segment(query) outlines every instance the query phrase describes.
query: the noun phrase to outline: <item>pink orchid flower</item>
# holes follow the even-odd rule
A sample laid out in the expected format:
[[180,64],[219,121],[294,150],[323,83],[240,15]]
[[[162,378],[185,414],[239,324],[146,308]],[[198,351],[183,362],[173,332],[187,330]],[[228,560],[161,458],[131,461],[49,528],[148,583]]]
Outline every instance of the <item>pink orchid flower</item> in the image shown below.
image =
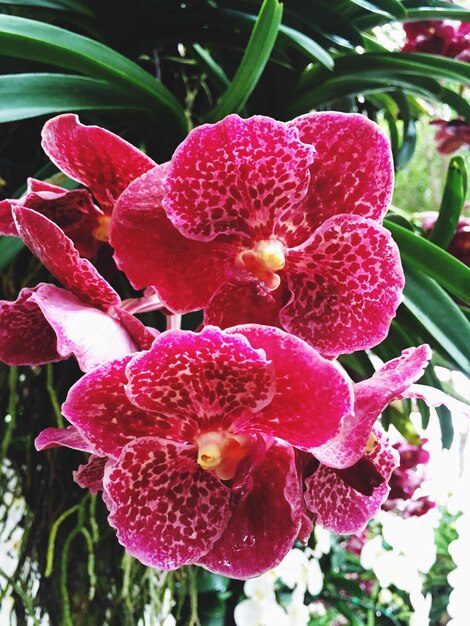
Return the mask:
[[153,286],[166,306],[177,314],[204,308],[205,323],[226,327],[244,323],[258,323],[281,327],[309,342],[326,357],[371,347],[384,338],[401,298],[404,280],[397,247],[380,223],[390,202],[393,184],[393,169],[389,144],[379,127],[361,115],[337,113],[313,113],[285,123],[259,116],[244,120],[233,114],[217,124],[197,127],[177,149],[170,163],[148,171],[125,190],[116,203],[110,234],[117,264],[137,289]]
[[406,22],[403,26],[407,39],[401,50],[405,52],[418,52],[436,54],[459,60],[467,63],[470,59],[470,24],[451,20],[430,20],[424,21]]
[[102,487],[104,500],[110,512],[109,521],[126,550],[146,564],[170,570],[187,563],[196,563],[217,572],[241,579],[257,575],[279,563],[298,537],[304,517],[304,507],[294,448],[311,451],[338,433],[342,417],[352,411],[352,384],[338,366],[323,358],[305,342],[278,329],[259,326],[238,327],[227,332],[208,326],[199,334],[175,330],[163,332],[148,351],[110,362],[85,375],[70,391],[62,411],[72,425],[69,430],[46,429],[35,442],[39,449],[60,445],[88,449],[94,456],[75,475],[76,480],[94,490]]
[[[81,256],[91,259],[97,252],[101,243],[109,241],[109,224],[116,199],[133,180],[157,164],[141,151],[113,133],[97,126],[82,125],[76,114],[64,114],[53,118],[46,123],[42,131],[42,146],[46,154],[62,172],[87,188],[70,191],[43,181],[29,179],[27,192],[21,199],[0,201],[0,234],[19,236],[12,214],[12,207],[21,206],[34,210],[46,216],[59,226],[74,243]],[[95,197],[100,209],[93,203]]]
[[392,401],[403,398],[420,398],[430,406],[446,405],[450,410],[456,410],[470,417],[468,406],[431,387],[414,383],[421,377],[432,353],[428,345],[404,350],[401,356],[386,363],[369,379],[354,384],[354,409],[352,414],[344,419],[339,434],[326,444],[316,449],[312,455],[302,455],[305,480],[305,500],[310,516],[323,526],[338,533],[360,533],[386,500],[390,491],[390,480],[392,473],[399,465],[400,455],[377,425],[377,420],[382,412]]
[[455,119],[450,121],[440,120],[434,120],[429,123],[437,126],[437,131],[434,138],[437,146],[437,150],[440,154],[445,155],[453,153],[463,147],[470,147],[470,123],[462,119]]
[[87,371],[108,360],[126,355],[150,346],[156,331],[147,328],[136,318],[121,307],[120,297],[87,259],[81,258],[73,243],[55,223],[40,213],[20,206],[14,206],[12,211],[18,233],[25,243],[54,277],[64,285],[65,289],[50,284],[42,283],[35,287],[23,289],[15,302],[0,301],[0,360],[10,365],[38,365],[68,358],[71,354],[75,355],[82,370]]

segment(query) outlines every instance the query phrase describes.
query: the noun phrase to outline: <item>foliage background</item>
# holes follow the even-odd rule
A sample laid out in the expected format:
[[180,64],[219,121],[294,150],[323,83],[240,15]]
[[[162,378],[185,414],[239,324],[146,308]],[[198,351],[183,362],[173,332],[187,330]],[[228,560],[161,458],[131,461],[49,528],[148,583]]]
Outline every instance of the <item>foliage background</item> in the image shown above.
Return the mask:
[[[439,0],[290,0],[283,5],[276,0],[188,0],[178,3],[173,0],[0,0],[0,180],[2,197],[20,197],[28,175],[72,187],[76,184],[59,176],[40,149],[40,131],[46,119],[61,111],[79,112],[83,122],[101,124],[147,151],[158,163],[168,159],[192,126],[237,112],[244,116],[262,114],[285,120],[314,109],[357,111],[381,122],[390,132],[397,171],[396,194],[386,223],[400,247],[407,276],[406,296],[387,339],[372,352],[381,359],[393,358],[405,347],[427,341],[435,351],[433,363],[469,374],[469,310],[462,303],[470,292],[469,269],[445,252],[466,199],[466,154],[444,159],[435,153],[429,118],[460,116],[470,122],[470,108],[464,87],[470,83],[470,64],[430,54],[406,54],[384,47],[379,26],[400,34],[400,21],[453,18],[470,22],[469,9]],[[165,600],[165,588],[174,596],[177,623],[232,624],[233,609],[242,594],[242,584],[189,567],[174,573],[156,573],[123,554],[106,522],[106,511],[99,497],[87,495],[71,481],[72,471],[85,459],[81,453],[62,449],[36,454],[32,442],[44,427],[64,423],[59,409],[69,387],[81,374],[73,361],[39,368],[0,368],[0,535],[5,543],[11,533],[20,558],[13,573],[0,572],[0,598],[9,597],[12,604],[12,624],[88,625],[153,623]],[[1,298],[14,299],[21,288],[50,278],[18,240],[0,237]],[[373,372],[372,353],[357,353],[341,361],[355,381]],[[430,244],[412,214],[422,210],[441,210],[440,228]],[[405,404],[403,413],[391,409],[382,417],[385,425],[392,423],[411,440],[418,435],[408,418],[410,406]],[[367,623],[367,614],[349,604],[333,594],[328,601],[356,624]],[[439,409],[442,445],[448,447],[452,439],[452,419],[447,409]],[[431,367],[422,382],[442,386]],[[164,320],[154,313],[144,321],[161,327]],[[195,328],[198,316],[186,316],[184,327]],[[119,280],[115,286],[124,298],[130,295]],[[431,414],[420,404],[424,426]],[[338,577],[347,581],[347,563]]]

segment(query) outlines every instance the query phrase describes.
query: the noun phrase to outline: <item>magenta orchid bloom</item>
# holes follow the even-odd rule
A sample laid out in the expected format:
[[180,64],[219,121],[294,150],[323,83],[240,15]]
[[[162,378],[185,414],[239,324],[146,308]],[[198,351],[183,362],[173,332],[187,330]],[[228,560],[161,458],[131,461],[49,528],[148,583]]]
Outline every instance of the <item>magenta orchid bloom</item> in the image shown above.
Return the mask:
[[67,358],[74,353],[82,370],[87,371],[108,360],[126,355],[150,346],[156,332],[143,326],[139,320],[120,307],[120,297],[88,260],[81,258],[73,243],[54,222],[34,210],[17,206],[12,209],[18,234],[46,268],[65,286],[66,290],[51,284],[42,283],[35,287],[23,289],[15,302],[0,301],[0,360],[10,365],[38,365]]
[[[64,114],[51,119],[45,125],[42,132],[42,147],[49,157],[61,171],[74,180],[84,185],[87,189],[68,190],[46,182],[29,178],[27,192],[21,199],[0,201],[0,234],[19,236],[12,213],[12,207],[20,206],[37,211],[58,225],[73,242],[82,257],[93,258],[102,242],[108,241],[110,220],[115,201],[125,188],[136,178],[157,164],[138,149],[113,133],[97,126],[86,126],[80,123],[77,114]],[[99,204],[100,208],[93,203],[93,196]]]
[[424,345],[405,350],[401,356],[386,363],[370,378],[354,385],[354,412],[344,420],[339,434],[329,442],[314,451],[314,458],[303,455],[305,482],[305,501],[310,514],[321,525],[338,533],[348,533],[361,532],[387,499],[390,491],[389,481],[394,470],[399,466],[400,456],[386,436],[376,425],[379,415],[392,401],[402,398],[421,398],[431,406],[443,405],[460,410],[464,409],[464,405],[430,387],[414,384],[422,375],[432,354],[429,346]]
[[152,169],[135,181],[122,194],[116,204],[110,233],[117,263],[137,290],[153,285],[165,305],[177,314],[204,308],[205,323],[226,327],[244,323],[258,323],[281,327],[307,341],[327,357],[370,347],[384,339],[401,298],[404,281],[398,250],[387,231],[380,224],[390,202],[393,184],[393,169],[389,144],[379,127],[361,115],[336,113],[313,113],[285,123],[259,116],[244,120],[233,114],[217,124],[197,127],[177,149],[170,163]]
[[431,124],[436,125],[438,129],[435,135],[435,140],[438,152],[443,155],[451,154],[463,147],[470,147],[470,124],[461,118],[448,121],[442,120],[435,120],[431,121]]
[[35,442],[39,449],[63,444],[93,452],[90,462],[79,469],[75,480],[95,491],[102,486],[105,503],[110,510],[109,521],[126,550],[147,565],[169,569],[195,562],[213,571],[240,578],[258,575],[277,564],[293,544],[303,525],[304,507],[294,448],[311,451],[338,434],[342,418],[352,411],[352,385],[343,372],[301,340],[278,329],[252,325],[224,331],[208,326],[199,334],[175,330],[166,331],[156,339],[150,350],[104,364],[79,380],[70,391],[62,411],[73,426],[65,431],[46,429]]
[[403,25],[407,38],[406,42],[402,48],[403,52],[420,52],[440,55],[466,62],[470,62],[470,24],[468,23],[451,20],[430,20],[428,21],[422,21],[408,22]]

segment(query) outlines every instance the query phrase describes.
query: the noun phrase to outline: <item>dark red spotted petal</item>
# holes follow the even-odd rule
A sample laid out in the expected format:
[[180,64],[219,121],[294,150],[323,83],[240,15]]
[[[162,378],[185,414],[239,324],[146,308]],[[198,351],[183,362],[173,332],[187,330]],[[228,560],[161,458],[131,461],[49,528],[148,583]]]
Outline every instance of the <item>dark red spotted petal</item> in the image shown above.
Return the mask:
[[230,429],[234,419],[242,411],[249,413],[259,411],[271,401],[274,393],[274,381],[271,364],[265,358],[263,353],[252,348],[244,337],[236,335],[230,336],[213,327],[206,327],[199,335],[186,331],[166,331],[157,338],[149,351],[136,356],[127,366],[128,385],[125,391],[132,403],[144,410],[149,410],[166,416],[170,438],[192,442],[201,431]]
[[134,342],[138,350],[149,350],[156,337],[160,334],[158,330],[152,327],[145,326],[140,320],[130,313],[119,306],[114,308],[114,315],[120,322]]
[[108,461],[107,457],[100,457],[93,455],[91,455],[87,463],[79,466],[77,470],[73,472],[74,481],[83,488],[88,488],[91,493],[95,494],[99,491],[103,491],[103,481],[105,466]]
[[355,401],[354,415],[345,420],[339,435],[332,441],[315,451],[315,457],[324,464],[338,468],[349,467],[358,461],[363,455],[374,424],[381,413],[392,401],[400,397],[406,396],[411,384],[420,378],[431,356],[431,351],[428,345],[423,345],[416,348],[410,348],[402,352],[401,356],[388,362],[379,369],[371,378],[354,385]]
[[234,285],[226,283],[216,292],[204,310],[204,324],[212,324],[223,328],[227,328],[238,324],[253,323],[271,326],[279,326],[279,311],[288,299],[288,294],[280,287],[273,292],[267,290],[262,282],[253,277],[252,281],[242,285]]
[[348,213],[381,221],[391,201],[394,177],[392,156],[389,142],[379,126],[362,115],[332,112],[306,114],[287,124],[299,130],[300,140],[315,147],[316,153],[314,161],[310,168],[311,178],[307,196],[302,204],[297,208],[292,223],[281,221],[277,227],[276,234],[285,234],[289,246],[298,245],[305,240],[319,225],[332,216]]
[[57,349],[62,358],[66,358],[73,354],[76,358],[82,371],[87,372],[110,360],[119,358],[137,351],[137,347],[132,337],[121,323],[101,310],[85,304],[72,294],[54,285],[43,284],[31,295],[31,299],[36,302],[45,318],[55,332]]
[[331,439],[338,433],[343,417],[351,412],[353,399],[352,384],[335,364],[323,358],[312,348],[302,340],[279,329],[254,325],[238,326],[228,331],[244,335],[254,349],[263,349],[267,357],[273,364],[276,383],[276,392],[271,402],[258,413],[250,416],[242,416],[236,424],[241,430],[252,430],[271,435],[284,440],[302,450],[311,450]]
[[238,252],[231,252],[231,245],[218,242],[204,243],[188,239],[179,233],[169,220],[161,207],[163,192],[163,179],[167,169],[165,165],[156,167],[132,183],[121,196],[116,204],[111,225],[110,241],[115,251],[114,257],[117,265],[126,275],[136,290],[150,286],[156,287],[163,303],[174,312],[183,313],[202,308],[225,280],[225,265],[227,254],[234,258]]
[[231,491],[211,472],[202,470],[196,462],[196,448],[149,437],[136,440],[125,447],[117,464],[105,470],[104,487],[106,503],[110,511],[108,521],[117,531],[118,540],[130,554],[146,565],[166,569],[175,569],[185,564],[197,562],[208,551],[222,534],[231,516],[229,505]]
[[[152,436],[166,436],[170,434],[166,420],[142,411],[129,402],[124,390],[127,380],[125,368],[131,357],[124,358],[107,363],[84,376],[71,388],[62,409],[64,415],[78,430],[85,439],[90,441],[98,455],[118,458],[123,447],[129,442],[139,437]],[[175,438],[171,432],[171,438]]]
[[383,482],[373,490],[372,494],[368,496],[348,484],[353,481],[346,482],[337,471],[327,466],[320,464],[311,477],[305,480],[306,489],[304,494],[307,507],[316,517],[316,521],[323,527],[340,534],[359,532],[365,528],[368,522],[377,512],[387,497],[390,489],[388,482],[392,472],[399,464],[399,454],[391,445],[384,433],[376,429],[374,433],[377,438],[377,442],[373,451],[366,453],[364,458],[371,462],[376,470],[383,477]]
[[32,193],[51,192],[55,192],[60,193],[64,191],[64,188],[46,181],[41,180],[30,177],[28,177],[27,182],[27,190],[26,194]]
[[41,288],[40,284],[34,289],[22,289],[16,301],[0,301],[0,361],[12,366],[17,365],[39,365],[63,359],[57,350],[57,339],[53,330],[47,321],[38,305],[32,297],[37,290]]
[[300,529],[302,516],[302,503],[293,450],[289,445],[281,442],[274,442],[267,452],[264,461],[251,475],[246,486],[246,492],[239,501],[233,496],[233,514],[224,533],[209,552],[199,561],[200,565],[214,572],[237,579],[244,579],[259,575],[276,566],[292,547]]
[[170,219],[182,234],[200,241],[209,241],[221,234],[233,234],[249,241],[269,238],[272,234],[276,215],[292,208],[304,198],[309,181],[309,167],[313,161],[314,149],[298,141],[298,131],[268,117],[256,116],[245,120],[235,115],[231,115],[216,124],[201,126],[193,130],[175,152],[165,187],[166,191],[164,206]]
[[70,190],[60,189],[60,191],[51,191],[31,192],[22,198],[20,204],[25,207],[37,211],[58,225],[74,243],[81,256],[90,258],[95,254],[98,243],[92,232],[98,227],[98,220],[102,213],[94,204],[88,191],[83,189]]
[[280,313],[281,323],[286,330],[301,337],[315,347],[323,355],[332,357],[342,354],[373,347],[387,336],[391,321],[401,300],[404,280],[398,248],[387,230],[371,220],[355,216],[342,215],[327,220],[302,247],[289,251],[285,271],[293,299]]
[[57,428],[53,427],[47,428],[41,432],[35,440],[35,446],[38,451],[62,446],[71,448],[77,450],[88,452],[93,452],[94,450],[93,446],[84,438],[74,426],[70,426],[66,428]]
[[13,218],[12,211],[12,205],[10,200],[4,200],[0,202],[0,235],[14,236],[18,236],[18,232]]
[[155,166],[154,162],[142,152],[116,135],[98,126],[86,126],[81,124],[76,114],[64,114],[51,119],[45,125],[42,132],[42,146],[45,152],[61,171],[90,189],[104,213],[111,214],[115,201],[131,181]]
[[120,300],[119,296],[114,290],[100,275],[89,261],[80,257],[73,243],[57,225],[42,215],[30,209],[19,207],[13,207],[13,214],[20,236],[33,253],[50,272],[56,278],[68,289],[82,301],[107,311],[110,306],[118,304]]

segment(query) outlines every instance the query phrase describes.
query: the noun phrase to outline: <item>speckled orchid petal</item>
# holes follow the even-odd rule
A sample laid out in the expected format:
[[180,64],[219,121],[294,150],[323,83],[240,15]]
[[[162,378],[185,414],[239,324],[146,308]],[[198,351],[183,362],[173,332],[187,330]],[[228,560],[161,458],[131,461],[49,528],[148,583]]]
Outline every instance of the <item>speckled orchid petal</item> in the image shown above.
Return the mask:
[[93,452],[94,450],[93,446],[81,434],[73,425],[66,428],[57,428],[53,427],[47,428],[41,432],[35,440],[35,446],[38,451],[44,450],[57,447],[67,447],[76,450],[87,452]]
[[234,578],[244,579],[259,575],[276,566],[293,546],[301,525],[302,509],[301,495],[293,449],[285,443],[275,441],[268,450],[262,463],[250,476],[246,489],[240,500],[233,505],[233,513],[225,531],[213,547],[198,563],[204,567],[214,572]]
[[12,204],[10,200],[2,200],[0,203],[0,235],[13,236],[19,236],[13,217],[12,212]]
[[240,324],[250,323],[261,324],[269,326],[279,326],[279,312],[283,305],[288,299],[288,293],[281,287],[271,293],[258,279],[254,278],[246,284],[238,285],[224,284],[214,295],[204,310],[204,323],[226,328]]
[[87,372],[107,361],[119,358],[137,351],[136,345],[124,326],[118,321],[99,309],[83,303],[75,295],[53,285],[42,284],[30,297],[39,306],[45,318],[56,334],[57,351],[62,358],[67,358],[73,354],[76,358],[82,371]]
[[413,383],[420,378],[431,356],[431,349],[425,344],[415,348],[410,348],[402,352],[401,356],[388,362],[378,369],[371,378],[355,384],[354,389],[355,396],[354,415],[348,415],[345,419],[339,435],[333,440],[315,451],[316,458],[324,464],[337,468],[349,467],[358,461],[363,455],[374,424],[381,413],[393,400],[403,396],[408,397],[408,390]]
[[[127,398],[124,388],[127,381],[124,369],[132,357],[128,356],[107,363],[83,376],[70,390],[62,409],[64,415],[93,446],[98,455],[118,458],[123,447],[129,442],[140,437],[169,435],[167,422],[157,415],[142,411],[133,405]],[[171,439],[179,440],[176,434],[171,433]]]
[[223,532],[232,514],[229,507],[230,491],[213,473],[202,470],[196,462],[197,455],[194,447],[170,442],[156,438],[147,437],[136,440],[125,447],[118,462],[105,470],[104,485],[107,506],[110,510],[108,521],[117,531],[118,540],[129,553],[147,565],[164,569],[175,569],[185,564],[197,561],[208,552]]
[[146,350],[150,348],[156,337],[160,334],[158,330],[152,327],[145,326],[138,318],[119,306],[118,306],[113,309],[113,314],[125,329],[137,347],[138,350]]
[[91,455],[86,463],[79,466],[77,470],[73,472],[74,481],[83,488],[88,488],[92,494],[96,494],[99,491],[103,491],[103,480],[106,463],[108,462],[107,457],[99,457],[95,455]]
[[300,339],[279,329],[254,325],[247,325],[234,328],[228,331],[244,335],[254,349],[263,349],[267,358],[273,363],[276,382],[276,392],[269,405],[257,414],[249,416],[242,415],[237,425],[242,430],[258,431],[284,440],[302,450],[311,450],[331,439],[339,432],[343,416],[352,411],[353,394],[352,385],[343,372],[333,363],[321,357],[318,352]]
[[289,251],[285,270],[289,287],[293,294],[293,299],[280,313],[281,323],[285,329],[309,342],[323,355],[333,357],[338,355],[372,347],[385,338],[402,297],[404,278],[398,249],[389,232],[373,221],[356,216],[342,215],[327,220],[304,245]]
[[154,342],[151,349],[133,358],[127,368],[128,383],[126,392],[131,402],[143,410],[149,410],[166,416],[168,435],[173,439],[178,435],[187,441],[194,441],[199,432],[229,428],[240,412],[245,411],[250,414],[264,408],[273,398],[275,383],[271,365],[262,352],[253,349],[244,337],[236,335],[228,335],[214,327],[207,327],[199,334],[175,330],[162,333]]
[[39,365],[60,360],[64,358],[57,352],[57,337],[33,297],[36,291],[41,288],[41,284],[34,288],[26,288],[21,291],[16,301],[0,301],[0,361],[12,366],[19,365]]
[[286,237],[289,246],[297,245],[307,239],[311,232],[327,219],[338,214],[354,214],[380,221],[386,213],[392,197],[394,176],[393,161],[389,142],[380,127],[362,115],[336,112],[319,112],[306,114],[288,123],[288,126],[298,128],[301,142],[314,145],[316,152],[314,161],[310,168],[311,178],[307,195],[301,206],[296,211],[295,220],[291,225],[283,220],[278,223],[275,233]]
[[110,306],[118,304],[120,300],[119,296],[88,260],[81,258],[73,243],[57,225],[42,215],[30,209],[19,207],[13,207],[13,214],[20,236],[33,253],[50,272],[56,278],[68,289],[82,301],[105,310]]
[[230,246],[219,242],[205,243],[190,240],[180,234],[168,219],[161,206],[163,194],[163,181],[168,165],[164,165],[156,167],[132,183],[120,197],[114,210],[110,233],[110,241],[115,251],[114,257],[117,265],[127,276],[134,288],[139,289],[152,285],[157,289],[161,300],[174,312],[182,313],[202,308],[225,280],[225,259],[231,250]]
[[45,125],[42,132],[42,146],[45,152],[61,171],[90,189],[104,213],[110,214],[117,198],[134,179],[155,166],[155,162],[138,149],[116,135],[98,126],[87,126],[80,123],[77,114],[63,114],[49,120]]
[[243,239],[270,238],[276,214],[296,205],[304,198],[309,180],[309,168],[314,158],[314,149],[298,141],[298,131],[268,117],[258,116],[242,119],[236,115],[231,115],[213,125],[204,125],[194,129],[174,154],[165,187],[164,207],[170,219],[182,234],[190,238],[201,241],[209,241],[221,234],[237,235]]
[[91,258],[96,251],[98,242],[93,235],[93,231],[97,228],[102,212],[94,205],[91,195],[87,190],[82,189],[70,190],[62,189],[58,191],[31,192],[21,199],[21,206],[37,211],[58,225],[73,242],[80,254],[86,258]]
[[[384,433],[376,429],[374,433],[377,439],[374,449],[363,456],[367,463],[372,463],[374,468],[370,468],[371,480],[368,486],[367,467],[361,468],[362,474],[356,477],[343,478],[338,471],[327,466],[320,464],[311,476],[305,480],[306,489],[304,495],[307,507],[316,517],[316,521],[325,528],[340,534],[353,533],[359,532],[365,528],[368,522],[377,512],[386,499],[390,489],[388,482],[392,472],[399,464],[399,454],[391,445]],[[354,479],[370,488],[371,495],[367,495],[351,486]],[[383,482],[374,488],[375,474],[380,475]],[[352,472],[356,468],[350,468]]]

